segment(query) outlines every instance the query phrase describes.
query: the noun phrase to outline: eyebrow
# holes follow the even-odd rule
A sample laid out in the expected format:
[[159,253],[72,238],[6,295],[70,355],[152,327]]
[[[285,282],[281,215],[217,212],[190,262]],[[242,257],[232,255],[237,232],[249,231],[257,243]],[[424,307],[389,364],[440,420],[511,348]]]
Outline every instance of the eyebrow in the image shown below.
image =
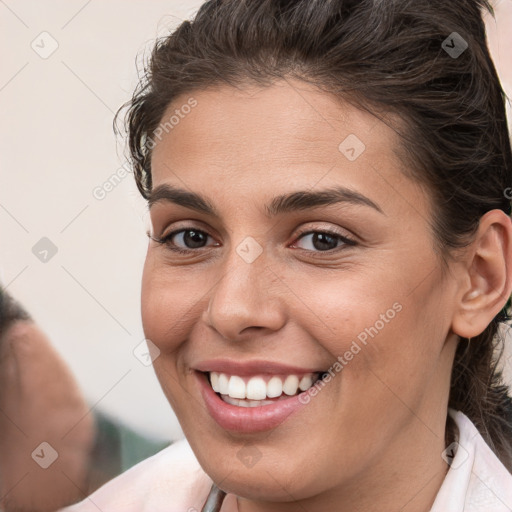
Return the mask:
[[[273,198],[270,203],[264,206],[265,213],[271,218],[281,214],[304,210],[339,203],[348,203],[370,207],[380,213],[384,214],[380,206],[367,197],[346,187],[338,186],[318,191],[297,191],[287,194],[280,195]],[[221,216],[213,204],[206,198],[199,194],[175,187],[164,183],[151,191],[148,201],[149,208],[160,202],[170,202],[220,219]]]

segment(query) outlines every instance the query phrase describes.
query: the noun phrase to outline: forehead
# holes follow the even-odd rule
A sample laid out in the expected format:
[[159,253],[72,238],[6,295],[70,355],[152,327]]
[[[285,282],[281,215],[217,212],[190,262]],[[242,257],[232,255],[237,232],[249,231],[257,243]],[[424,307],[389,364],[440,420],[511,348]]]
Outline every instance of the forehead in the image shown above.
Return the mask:
[[276,192],[276,188],[314,187],[321,181],[324,186],[342,182],[371,194],[373,189],[394,189],[398,186],[418,187],[407,179],[402,171],[403,163],[398,155],[400,140],[395,130],[371,114],[301,81],[283,80],[266,87],[249,86],[239,89],[228,86],[214,87],[179,96],[167,109],[162,119],[160,134],[153,151],[152,162],[153,186],[167,182],[178,183],[182,180],[192,187],[231,188],[256,194],[258,190]]
[[[374,116],[304,82],[293,80],[283,80],[266,87],[246,86],[239,89],[227,86],[216,86],[176,98],[164,113],[161,124],[163,128],[160,139],[168,138],[167,149],[185,145],[186,149],[201,149],[200,155],[211,149],[210,146],[221,144],[216,149],[254,148],[259,151],[258,156],[270,157],[278,151],[288,151],[290,159],[295,154],[300,159],[305,151],[312,152],[316,149],[322,153],[327,149],[337,155],[339,143],[348,135],[352,133],[373,144],[381,142],[388,146],[390,142],[398,143],[395,133],[384,125]],[[157,145],[153,156],[157,158],[161,147],[156,139]],[[188,107],[192,99],[197,103],[193,108]],[[265,149],[273,149],[269,154],[263,153]],[[278,141],[279,147],[273,145]]]

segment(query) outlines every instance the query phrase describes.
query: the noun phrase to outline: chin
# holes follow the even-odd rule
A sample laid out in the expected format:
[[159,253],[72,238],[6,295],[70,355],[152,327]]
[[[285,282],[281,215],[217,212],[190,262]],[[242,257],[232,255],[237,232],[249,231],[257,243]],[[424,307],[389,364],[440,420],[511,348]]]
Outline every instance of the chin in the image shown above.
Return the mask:
[[268,448],[258,448],[258,443],[247,443],[230,441],[211,441],[211,435],[206,443],[202,434],[198,443],[197,431],[195,436],[187,434],[187,438],[199,462],[206,474],[224,491],[251,500],[286,502],[296,499],[307,499],[325,490],[321,482],[308,479],[319,474],[317,470],[311,471],[312,465],[306,465],[301,458],[292,460],[290,450],[284,447],[281,451],[276,447],[271,454]]
[[[250,500],[259,501],[288,502],[292,500],[292,496],[296,499],[303,499],[305,492],[303,484],[296,476],[289,475],[285,475],[278,469],[273,466],[263,466],[259,469],[254,468],[241,470],[238,465],[233,463],[232,465],[226,465],[225,469],[217,468],[207,473],[217,485],[225,491]],[[274,474],[278,475],[278,479],[274,478]]]

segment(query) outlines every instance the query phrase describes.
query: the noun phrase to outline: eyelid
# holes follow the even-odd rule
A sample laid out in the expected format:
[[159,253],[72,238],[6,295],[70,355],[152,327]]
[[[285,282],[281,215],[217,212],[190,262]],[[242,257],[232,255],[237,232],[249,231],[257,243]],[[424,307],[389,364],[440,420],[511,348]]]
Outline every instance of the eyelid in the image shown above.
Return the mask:
[[[158,237],[155,233],[151,238],[155,240],[161,240],[166,239],[170,236],[179,232],[189,230],[193,230],[202,232],[215,239],[217,235],[212,234],[212,230],[215,234],[217,231],[211,227],[201,219],[189,218],[184,220],[175,220],[171,222],[167,221],[163,225],[162,229],[155,228],[155,224],[153,232],[158,232],[162,233]],[[168,229],[171,225],[172,229]]]

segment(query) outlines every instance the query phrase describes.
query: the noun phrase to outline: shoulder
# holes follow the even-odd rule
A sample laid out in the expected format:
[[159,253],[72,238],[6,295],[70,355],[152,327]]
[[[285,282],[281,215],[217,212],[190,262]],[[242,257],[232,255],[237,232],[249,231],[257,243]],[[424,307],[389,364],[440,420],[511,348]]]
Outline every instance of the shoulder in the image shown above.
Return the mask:
[[469,512],[491,511],[496,512],[510,512],[512,508],[512,475],[502,463],[483,438],[471,420],[460,411],[449,410],[449,413],[455,421],[459,432],[458,439],[443,452],[443,457],[450,467],[430,512],[460,511]]
[[111,512],[141,512],[145,511],[158,512],[185,512],[192,508],[200,509],[209,491],[212,482],[202,469],[187,441],[183,439],[174,443],[155,455],[143,461],[109,482],[78,504],[63,509],[59,512],[95,512],[99,509]]

